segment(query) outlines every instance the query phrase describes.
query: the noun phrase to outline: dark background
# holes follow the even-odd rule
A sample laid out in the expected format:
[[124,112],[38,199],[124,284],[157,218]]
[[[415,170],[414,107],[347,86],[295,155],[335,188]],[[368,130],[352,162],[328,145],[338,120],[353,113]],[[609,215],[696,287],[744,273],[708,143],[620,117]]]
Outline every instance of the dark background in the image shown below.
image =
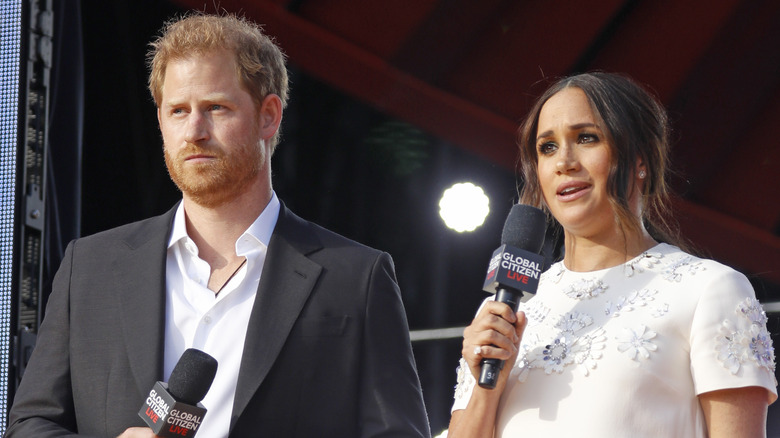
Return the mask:
[[[780,205],[774,196],[780,183],[780,154],[775,127],[780,126],[780,30],[780,9],[774,1],[717,2],[627,1],[573,2],[432,0],[385,2],[338,0],[235,0],[218,3],[227,11],[244,13],[265,26],[290,56],[291,100],[283,121],[283,138],[273,159],[274,189],[295,213],[356,240],[389,252],[394,258],[411,330],[465,326],[485,295],[480,290],[489,256],[498,244],[504,219],[516,196],[514,129],[548,77],[595,69],[625,72],[652,86],[670,110],[675,129],[675,209],[683,231],[701,251],[748,274],[762,302],[780,301]],[[155,110],[146,87],[145,51],[165,20],[191,7],[204,8],[203,2],[152,0],[64,0],[56,4],[56,20],[52,144],[54,174],[50,196],[58,200],[58,242],[164,212],[181,197],[165,172]],[[414,348],[434,434],[447,427],[461,340],[455,339],[415,342]],[[459,234],[445,228],[438,215],[438,200],[444,188],[466,180],[482,186],[492,199],[487,223],[472,233]]]

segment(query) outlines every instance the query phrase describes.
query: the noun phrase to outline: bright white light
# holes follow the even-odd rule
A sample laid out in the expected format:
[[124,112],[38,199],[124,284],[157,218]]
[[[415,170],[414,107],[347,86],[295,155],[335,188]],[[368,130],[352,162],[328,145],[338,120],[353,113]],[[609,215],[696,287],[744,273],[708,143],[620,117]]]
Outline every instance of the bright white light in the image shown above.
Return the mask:
[[451,187],[445,190],[439,203],[440,211],[440,216],[448,227],[458,232],[472,231],[483,224],[485,219],[489,212],[489,200],[482,188],[468,182],[455,184]]

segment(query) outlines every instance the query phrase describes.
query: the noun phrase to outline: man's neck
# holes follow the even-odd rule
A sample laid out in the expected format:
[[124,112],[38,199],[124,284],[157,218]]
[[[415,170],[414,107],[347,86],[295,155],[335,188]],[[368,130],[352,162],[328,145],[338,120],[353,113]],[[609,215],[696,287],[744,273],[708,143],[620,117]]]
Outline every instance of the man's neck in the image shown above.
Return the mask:
[[183,200],[187,233],[197,246],[199,251],[199,257],[209,263],[214,270],[229,263],[237,257],[235,253],[235,242],[261,214],[271,200],[272,193],[270,187],[266,190],[247,192],[232,200],[216,207],[207,207],[197,204],[185,195]]

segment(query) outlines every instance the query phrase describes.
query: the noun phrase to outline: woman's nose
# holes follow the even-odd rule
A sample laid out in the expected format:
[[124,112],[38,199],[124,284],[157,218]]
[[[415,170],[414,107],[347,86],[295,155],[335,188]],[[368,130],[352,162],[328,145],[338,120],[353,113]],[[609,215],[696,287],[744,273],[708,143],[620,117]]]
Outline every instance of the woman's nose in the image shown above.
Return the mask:
[[556,164],[557,170],[560,173],[566,173],[578,170],[579,166],[579,162],[574,151],[568,145],[560,148],[559,153],[558,160]]

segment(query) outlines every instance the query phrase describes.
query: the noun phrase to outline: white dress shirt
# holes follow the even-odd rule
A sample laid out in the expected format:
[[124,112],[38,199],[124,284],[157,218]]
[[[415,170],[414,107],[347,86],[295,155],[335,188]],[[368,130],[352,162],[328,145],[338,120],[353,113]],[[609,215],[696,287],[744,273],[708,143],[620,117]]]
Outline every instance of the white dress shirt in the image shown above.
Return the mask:
[[246,257],[247,261],[227,282],[218,294],[207,288],[211,270],[208,263],[198,257],[198,248],[187,234],[183,204],[179,205],[175,215],[172,232],[168,246],[166,273],[166,307],[164,377],[166,381],[184,351],[188,348],[196,348],[213,356],[218,362],[217,374],[209,391],[202,402],[207,412],[198,431],[198,436],[209,437],[227,437],[248,323],[262,272],[268,245],[280,211],[280,203],[274,192],[272,198],[262,213],[235,243],[236,255]]

